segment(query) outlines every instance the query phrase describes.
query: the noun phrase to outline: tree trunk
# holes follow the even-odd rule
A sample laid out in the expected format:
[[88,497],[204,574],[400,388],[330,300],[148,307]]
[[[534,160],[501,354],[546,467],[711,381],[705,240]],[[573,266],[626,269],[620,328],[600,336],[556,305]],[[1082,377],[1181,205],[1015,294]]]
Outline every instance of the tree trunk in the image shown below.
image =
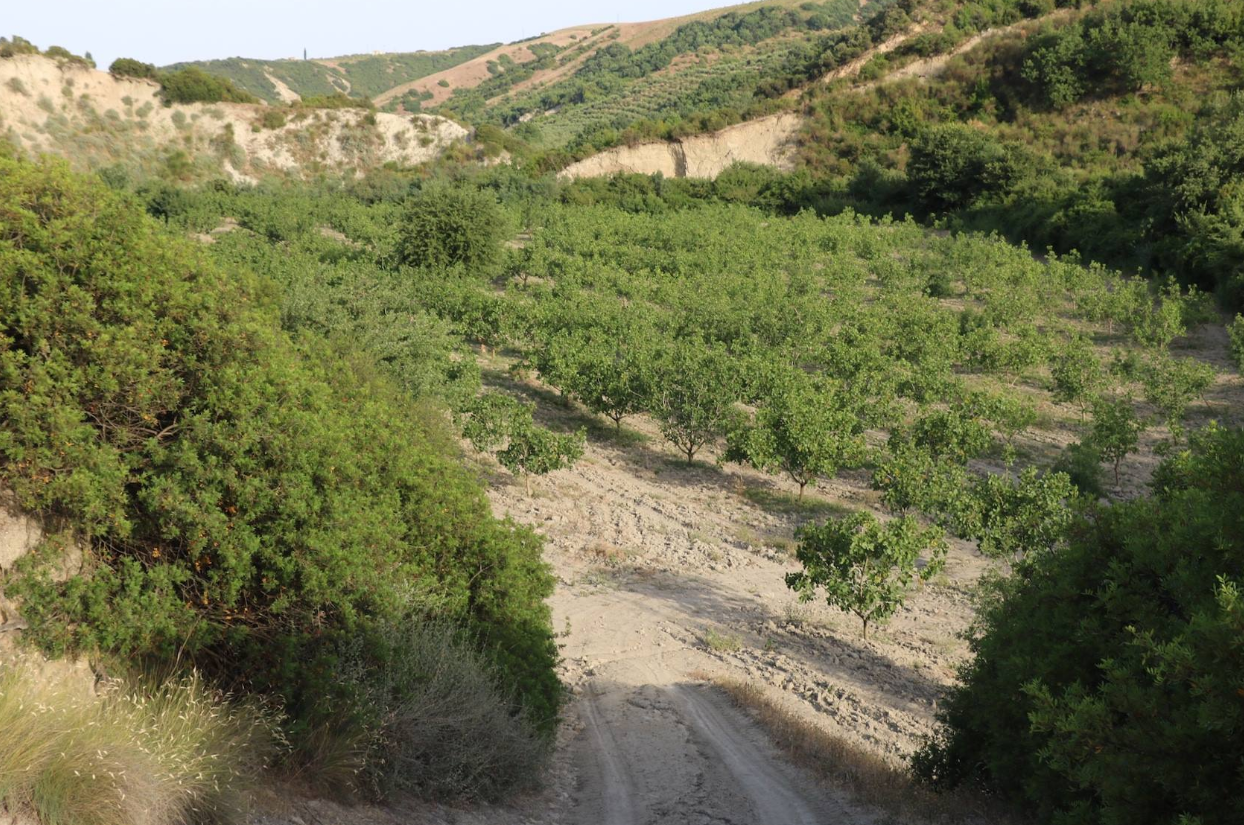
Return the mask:
[[530,473],[524,473],[523,476],[525,487],[526,494],[529,498],[531,494],[530,479]]
[[804,497],[804,493],[807,482],[798,482],[799,486],[798,501],[802,502]]

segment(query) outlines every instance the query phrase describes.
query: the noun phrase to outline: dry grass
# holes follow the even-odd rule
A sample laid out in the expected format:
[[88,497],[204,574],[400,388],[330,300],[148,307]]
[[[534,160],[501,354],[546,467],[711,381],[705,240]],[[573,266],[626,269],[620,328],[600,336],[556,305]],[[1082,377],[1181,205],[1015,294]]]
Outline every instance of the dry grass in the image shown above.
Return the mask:
[[979,798],[961,794],[939,795],[916,783],[909,773],[869,750],[824,730],[782,707],[767,696],[757,684],[726,677],[712,676],[708,679],[723,690],[737,706],[747,711],[766,731],[778,747],[794,762],[820,778],[841,786],[862,803],[882,810],[900,822],[959,823],[986,823],[1001,825],[1013,822]]
[[162,825],[230,819],[241,787],[263,771],[275,742],[273,728],[255,707],[233,705],[194,676],[165,682],[154,687],[114,682],[105,683],[93,692],[51,677],[32,658],[0,661],[0,802],[12,809],[31,809],[43,825]]

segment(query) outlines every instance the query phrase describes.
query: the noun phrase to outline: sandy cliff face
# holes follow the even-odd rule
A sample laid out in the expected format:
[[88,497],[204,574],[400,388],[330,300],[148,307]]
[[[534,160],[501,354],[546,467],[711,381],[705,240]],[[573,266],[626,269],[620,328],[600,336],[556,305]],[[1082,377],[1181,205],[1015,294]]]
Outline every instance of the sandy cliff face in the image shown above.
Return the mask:
[[789,170],[792,166],[795,135],[803,123],[802,115],[786,112],[732,126],[716,132],[693,136],[674,141],[648,143],[611,149],[573,164],[563,171],[562,176],[570,178],[604,176],[619,173],[662,174],[668,177],[714,178],[735,162],[755,163]]
[[116,78],[107,73],[37,55],[0,59],[0,132],[29,154],[48,153],[67,157],[75,167],[88,170],[119,165],[138,175],[171,171],[181,177],[222,175],[249,180],[269,171],[302,176],[327,172],[353,172],[392,162],[411,165],[436,157],[448,144],[467,135],[465,128],[445,119],[428,115],[405,116],[350,110],[310,110],[293,114],[285,125],[272,130],[261,127],[266,106],[243,104],[195,104],[166,107],[157,97],[158,86],[150,81]]

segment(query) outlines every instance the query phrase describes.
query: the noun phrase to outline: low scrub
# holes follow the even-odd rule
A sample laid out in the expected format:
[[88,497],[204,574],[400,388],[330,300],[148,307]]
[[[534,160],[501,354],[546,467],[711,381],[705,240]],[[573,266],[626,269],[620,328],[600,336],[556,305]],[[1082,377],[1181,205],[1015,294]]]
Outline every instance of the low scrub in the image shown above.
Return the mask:
[[197,821],[227,820],[235,813],[241,787],[263,771],[278,742],[267,716],[252,704],[237,704],[207,687],[197,675],[154,684],[107,682],[94,692],[43,673],[35,659],[15,658],[0,663],[0,800],[8,809],[32,809],[43,825],[159,825]]
[[[521,713],[513,695],[502,688],[499,676],[461,632],[448,623],[415,621],[390,628],[367,644],[357,639],[342,651],[339,675],[356,690],[362,728],[368,732],[360,784],[378,798],[407,791],[425,798],[471,798],[498,800],[513,792],[533,788],[539,783],[549,743]],[[347,732],[346,741],[356,738]]]

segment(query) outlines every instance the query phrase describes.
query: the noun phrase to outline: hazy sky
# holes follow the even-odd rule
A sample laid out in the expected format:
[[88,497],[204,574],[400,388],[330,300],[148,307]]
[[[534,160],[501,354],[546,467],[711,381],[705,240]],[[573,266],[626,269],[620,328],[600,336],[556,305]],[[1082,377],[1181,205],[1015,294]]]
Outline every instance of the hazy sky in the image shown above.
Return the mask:
[[102,69],[120,55],[162,65],[180,61],[237,56],[268,58],[300,56],[305,46],[310,57],[324,57],[376,51],[436,50],[458,45],[511,41],[575,24],[659,19],[730,4],[728,0],[600,0],[557,2],[550,0],[445,0],[441,2],[386,0],[226,0],[165,0],[4,0],[0,23],[6,30],[0,34],[19,34],[44,48],[55,43],[79,54],[90,51]]

